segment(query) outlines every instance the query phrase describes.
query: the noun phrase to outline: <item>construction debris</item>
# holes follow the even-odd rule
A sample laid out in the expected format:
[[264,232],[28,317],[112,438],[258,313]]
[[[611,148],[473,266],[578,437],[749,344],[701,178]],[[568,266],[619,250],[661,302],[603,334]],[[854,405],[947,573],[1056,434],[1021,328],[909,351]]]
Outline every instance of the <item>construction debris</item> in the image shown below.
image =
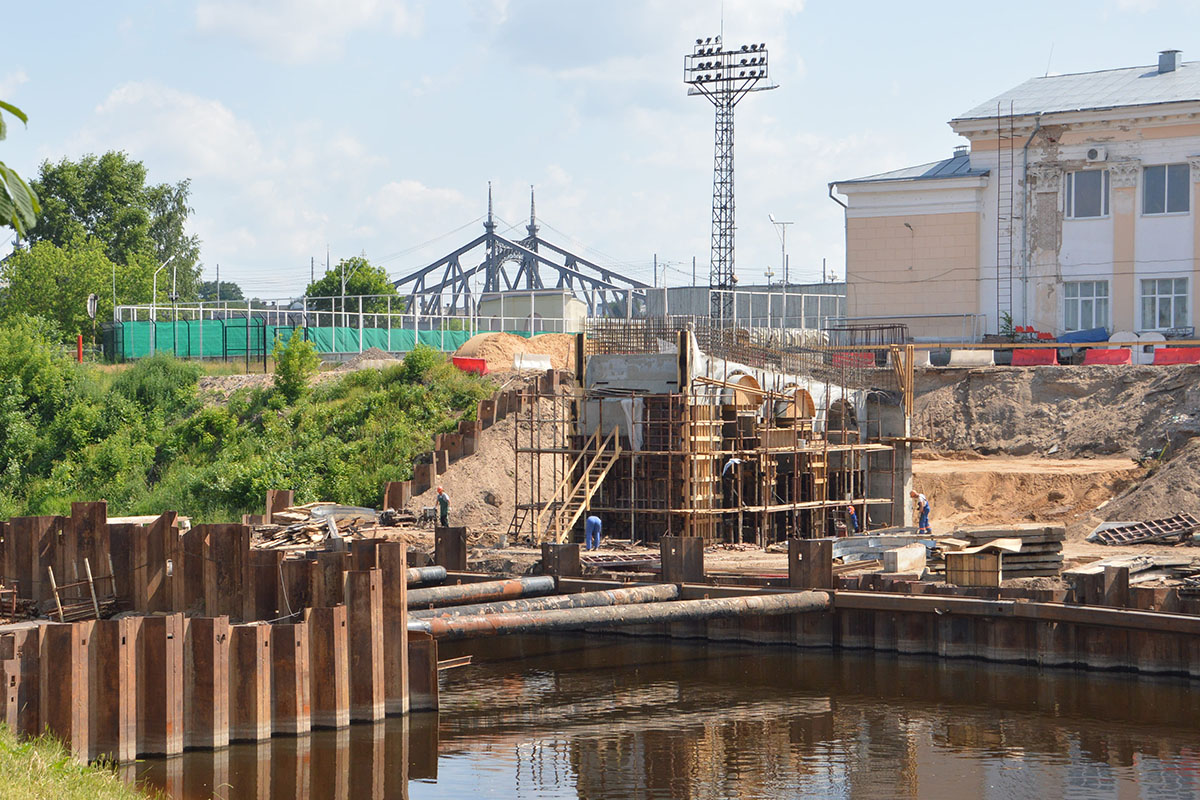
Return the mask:
[[1200,520],[1190,514],[1182,513],[1173,517],[1140,522],[1120,523],[1107,523],[1100,526],[1086,538],[1091,541],[1106,545],[1120,545],[1162,543],[1177,544],[1188,540],[1200,527]]
[[263,549],[323,546],[328,538],[362,538],[382,526],[392,527],[404,524],[415,524],[415,518],[409,513],[388,510],[381,514],[371,509],[341,505],[329,502],[315,502],[298,506],[291,506],[271,514],[271,522],[253,526],[252,547]]

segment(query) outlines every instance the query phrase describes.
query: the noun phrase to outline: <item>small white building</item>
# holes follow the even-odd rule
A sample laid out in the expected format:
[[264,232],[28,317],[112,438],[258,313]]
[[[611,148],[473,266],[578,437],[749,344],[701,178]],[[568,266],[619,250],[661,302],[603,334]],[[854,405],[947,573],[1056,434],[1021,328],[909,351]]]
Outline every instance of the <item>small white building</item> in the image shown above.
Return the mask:
[[574,333],[583,331],[588,314],[587,304],[568,290],[559,289],[517,290],[482,294],[477,309],[479,331],[505,331],[529,333],[556,332]]
[[845,199],[848,318],[893,318],[907,323],[917,339],[954,339],[967,330],[996,333],[1010,324],[1058,334],[1101,327],[1111,331],[1160,331],[1190,336],[1200,295],[1197,267],[1200,235],[1200,62],[1183,62],[1178,51],[1167,50],[1150,66],[1034,78],[950,120],[950,127],[969,141],[949,158],[916,167],[830,184]]

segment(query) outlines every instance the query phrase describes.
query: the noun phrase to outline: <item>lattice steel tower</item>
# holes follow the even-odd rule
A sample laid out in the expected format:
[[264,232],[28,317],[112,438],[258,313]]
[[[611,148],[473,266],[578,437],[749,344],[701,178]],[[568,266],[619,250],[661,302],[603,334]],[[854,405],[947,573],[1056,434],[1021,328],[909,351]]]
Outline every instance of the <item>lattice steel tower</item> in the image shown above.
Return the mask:
[[734,107],[749,92],[777,88],[768,84],[768,58],[765,44],[743,45],[736,49],[726,50],[718,36],[697,40],[693,52],[685,56],[684,81],[689,87],[688,94],[706,96],[715,106],[715,140],[710,271],[710,317],[718,324],[729,324],[733,317],[735,280],[734,265],[735,204],[734,199]]

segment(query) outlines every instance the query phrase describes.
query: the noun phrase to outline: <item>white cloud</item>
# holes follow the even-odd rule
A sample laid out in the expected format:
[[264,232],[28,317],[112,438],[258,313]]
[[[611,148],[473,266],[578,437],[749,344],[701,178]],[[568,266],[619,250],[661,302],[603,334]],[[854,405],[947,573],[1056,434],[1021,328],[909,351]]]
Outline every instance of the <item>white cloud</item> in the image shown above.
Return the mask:
[[201,0],[196,7],[196,25],[201,32],[236,37],[261,50],[270,58],[291,63],[311,61],[319,57],[340,53],[347,38],[356,31],[385,25],[398,35],[416,35],[423,25],[420,11],[399,0]]
[[331,129],[321,120],[301,121],[279,129],[257,127],[221,102],[152,82],[133,82],[114,88],[70,143],[56,151],[73,156],[121,148],[146,165],[153,183],[192,179],[193,231],[201,237],[203,258],[209,278],[214,264],[222,264],[222,278],[236,281],[258,297],[283,297],[299,293],[307,282],[309,258],[331,249],[332,260],[363,251],[377,259],[410,242],[423,240],[479,213],[480,198],[468,202],[458,190],[429,185],[408,174],[389,175],[390,160],[371,150],[347,129]]
[[11,101],[17,92],[18,87],[28,82],[29,78],[26,72],[22,68],[0,76],[0,99]]
[[463,195],[455,189],[431,188],[411,178],[386,183],[368,199],[368,206],[375,217],[383,222],[400,222],[411,220],[413,216],[433,214],[445,217],[453,213],[465,212],[467,204]]

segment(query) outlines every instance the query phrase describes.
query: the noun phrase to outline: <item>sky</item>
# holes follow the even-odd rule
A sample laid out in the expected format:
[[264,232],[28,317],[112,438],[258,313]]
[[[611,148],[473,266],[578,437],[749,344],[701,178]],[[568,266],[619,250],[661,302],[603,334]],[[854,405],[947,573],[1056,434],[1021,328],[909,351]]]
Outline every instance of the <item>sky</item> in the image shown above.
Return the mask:
[[652,284],[657,257],[659,285],[690,284],[694,257],[700,284],[708,284],[714,111],[706,99],[686,95],[681,64],[697,38],[721,34],[728,45],[765,41],[775,90],[751,94],[736,107],[736,272],[742,285],[780,277],[781,243],[768,215],[786,222],[791,282],[820,280],[823,259],[832,275],[844,276],[844,218],[828,194],[828,183],[946,158],[959,142],[946,121],[1032,76],[1154,64],[1159,49],[1181,49],[1185,60],[1200,60],[1200,0],[1102,0],[1083,2],[1011,0],[1001,5],[887,0],[605,0],[107,0],[103,3],[5,0],[0,96],[28,113],[29,125],[11,124],[0,159],[29,178],[41,162],[121,149],[146,165],[152,183],[191,179],[192,231],[200,236],[204,279],[234,280],[255,297],[280,298],[302,295],[313,264],[363,254],[396,277],[427,265],[482,232],[488,183],[492,182],[500,233],[523,236],[532,184],[543,236],[619,272]]

